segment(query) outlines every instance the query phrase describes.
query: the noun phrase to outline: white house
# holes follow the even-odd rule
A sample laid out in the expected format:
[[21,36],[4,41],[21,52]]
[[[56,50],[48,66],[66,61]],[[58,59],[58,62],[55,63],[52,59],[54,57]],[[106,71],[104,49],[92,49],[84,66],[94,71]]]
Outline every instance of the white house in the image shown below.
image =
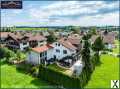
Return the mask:
[[53,58],[53,47],[50,45],[43,45],[45,46],[35,47],[37,48],[32,48],[32,49],[28,56],[27,60],[29,63],[36,64],[42,64],[40,63],[44,64],[49,60],[52,58]]
[[76,53],[76,49],[78,49],[74,46],[68,41],[62,39],[58,41],[53,43],[54,44],[48,45],[44,45],[39,47],[33,48],[32,49],[29,55],[28,56],[27,61],[34,64],[39,64],[43,63],[44,64],[48,61],[55,59],[60,60],[65,57],[68,56],[70,56]]
[[70,56],[76,53],[76,49],[78,49],[74,46],[68,41],[64,39],[59,40],[58,42],[54,42],[52,45],[54,48],[53,53],[53,57],[59,60],[61,60],[63,57]]

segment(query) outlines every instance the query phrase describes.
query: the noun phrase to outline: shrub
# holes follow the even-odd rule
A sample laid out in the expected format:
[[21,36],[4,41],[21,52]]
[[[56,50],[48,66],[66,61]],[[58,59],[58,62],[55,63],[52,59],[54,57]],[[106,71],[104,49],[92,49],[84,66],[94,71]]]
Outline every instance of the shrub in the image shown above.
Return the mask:
[[16,55],[13,51],[8,49],[9,48],[0,48],[0,56],[1,54],[0,58],[6,58],[7,63],[8,62],[12,60],[15,60],[16,59]]
[[75,77],[69,76],[60,72],[49,68],[42,65],[40,65],[39,70],[39,77],[54,84],[56,84],[62,86],[66,88],[73,88],[71,89],[76,88],[78,88],[76,89],[83,87],[82,85],[83,85],[81,81],[80,83],[80,79]]
[[103,51],[102,54],[107,54],[107,52],[105,51]]
[[17,64],[17,69],[20,70],[28,72],[26,73],[31,73],[31,68],[32,70],[33,65],[30,64],[26,64],[24,61],[23,63]]

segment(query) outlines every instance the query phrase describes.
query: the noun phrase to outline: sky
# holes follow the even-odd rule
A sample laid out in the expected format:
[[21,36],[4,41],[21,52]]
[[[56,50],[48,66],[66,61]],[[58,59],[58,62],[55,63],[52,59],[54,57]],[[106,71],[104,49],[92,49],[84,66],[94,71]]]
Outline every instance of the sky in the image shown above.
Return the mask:
[[114,25],[118,26],[119,24],[119,2],[117,1],[23,1],[23,8],[21,9],[2,9],[1,12],[1,26],[66,26],[70,25],[79,26],[99,26]]

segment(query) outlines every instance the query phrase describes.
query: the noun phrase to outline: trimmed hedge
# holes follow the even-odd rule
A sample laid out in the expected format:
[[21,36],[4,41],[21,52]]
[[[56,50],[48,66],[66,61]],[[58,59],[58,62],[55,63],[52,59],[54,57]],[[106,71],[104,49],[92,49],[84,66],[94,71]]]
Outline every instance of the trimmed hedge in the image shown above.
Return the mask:
[[82,86],[83,88],[83,86],[85,82],[83,84],[83,80],[82,82],[80,82],[80,78],[82,81],[83,79],[81,76],[81,78],[72,77],[64,74],[60,72],[49,68],[42,65],[40,65],[39,70],[39,77],[45,80],[54,84],[56,84],[64,87],[65,88],[69,88],[74,89],[72,88],[76,89],[74,88],[80,89]]

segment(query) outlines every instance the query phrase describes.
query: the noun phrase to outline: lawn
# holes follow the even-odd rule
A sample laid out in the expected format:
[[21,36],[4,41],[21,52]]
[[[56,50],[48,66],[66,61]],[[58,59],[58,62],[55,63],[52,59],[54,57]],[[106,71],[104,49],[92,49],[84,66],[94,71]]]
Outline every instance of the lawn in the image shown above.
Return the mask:
[[2,64],[1,67],[1,87],[4,88],[39,88],[43,89],[43,87],[48,87],[51,85],[46,82],[36,78],[34,78],[31,76],[20,72],[16,70],[15,66],[6,64]]
[[33,28],[35,27],[31,28],[26,28],[28,27],[24,28],[17,28],[13,30],[15,31],[19,30],[23,31],[21,30],[26,31],[30,31],[35,30],[39,30],[43,31],[44,30],[45,31],[49,29],[47,28]]
[[119,52],[119,42],[120,41],[116,40],[115,41],[116,48],[113,49],[113,52],[118,54]]
[[60,72],[64,72],[63,73],[68,69],[65,69],[61,67],[60,68],[57,64],[53,63],[55,64],[50,64],[48,67],[52,69],[56,70]]
[[101,61],[102,63],[99,67],[98,65],[92,75],[91,79],[88,83],[86,87],[87,88],[110,88],[111,87],[110,83],[111,85],[111,80],[118,80],[119,78],[119,58],[106,54],[102,54],[101,57]]

